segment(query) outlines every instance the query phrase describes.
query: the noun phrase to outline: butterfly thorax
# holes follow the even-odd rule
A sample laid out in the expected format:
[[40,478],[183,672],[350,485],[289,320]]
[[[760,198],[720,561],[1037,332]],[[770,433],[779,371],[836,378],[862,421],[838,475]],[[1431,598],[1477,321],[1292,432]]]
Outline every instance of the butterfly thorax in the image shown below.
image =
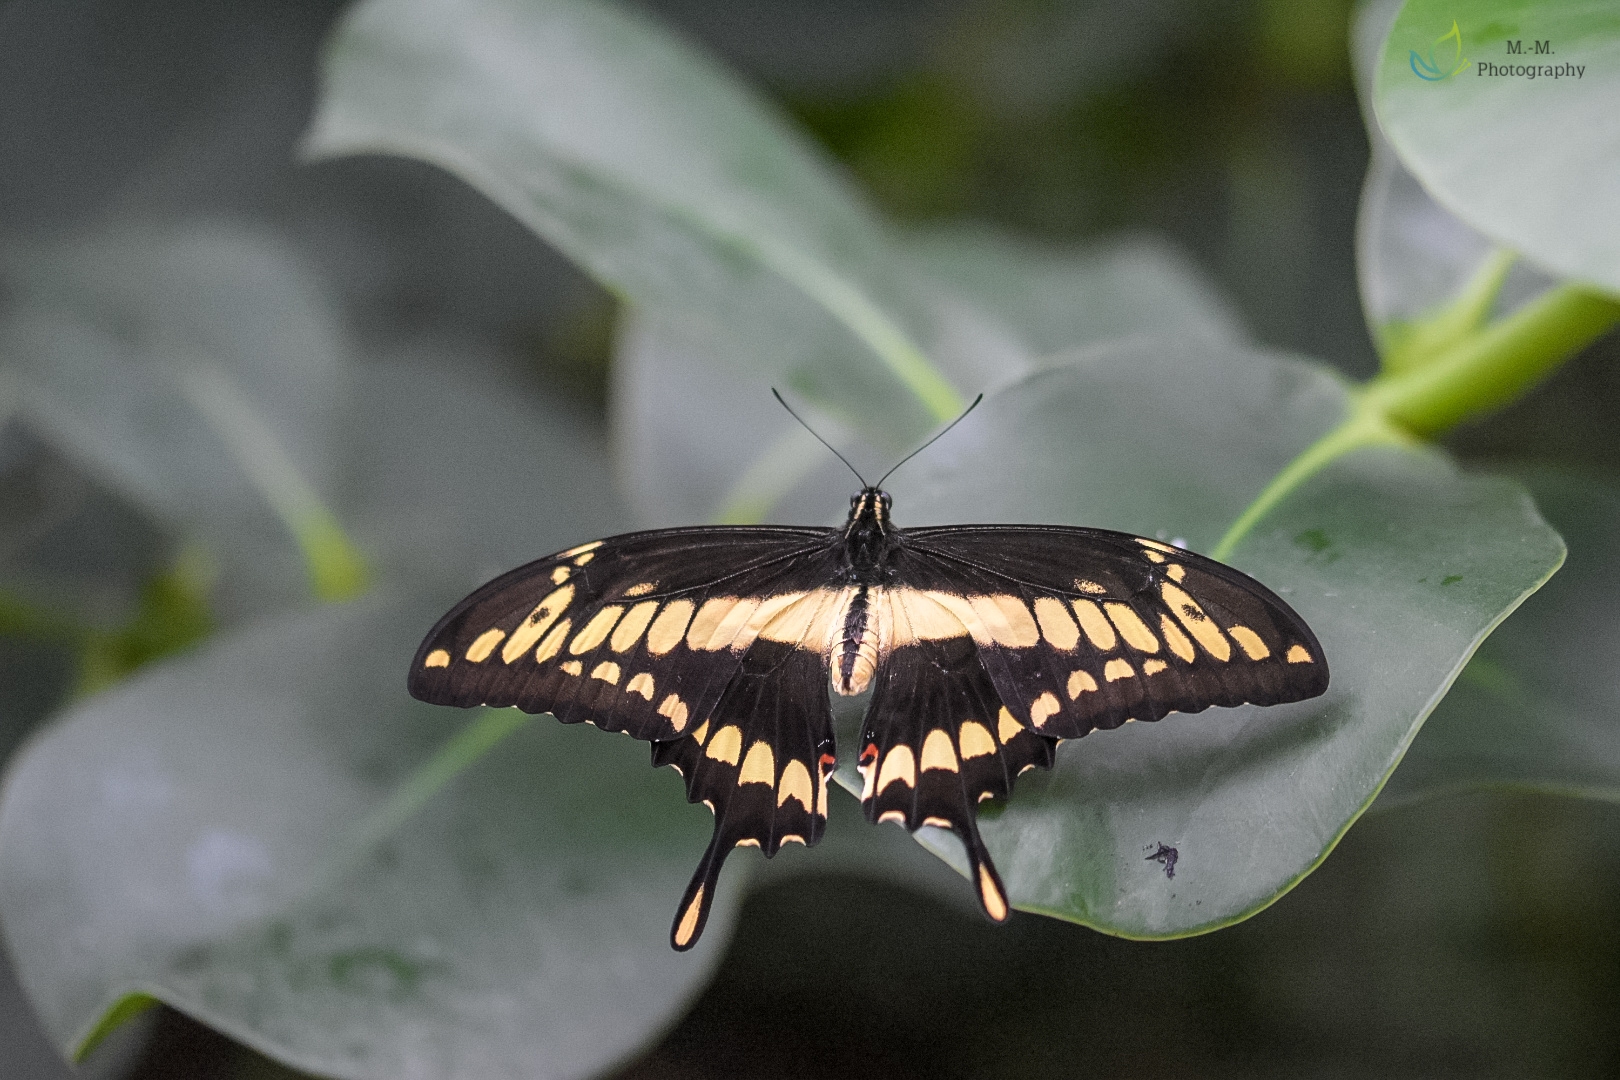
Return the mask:
[[843,534],[850,577],[855,584],[870,585],[879,584],[887,578],[889,557],[899,546],[897,532],[888,516],[893,501],[888,494],[874,487],[868,487],[853,496],[848,520]]

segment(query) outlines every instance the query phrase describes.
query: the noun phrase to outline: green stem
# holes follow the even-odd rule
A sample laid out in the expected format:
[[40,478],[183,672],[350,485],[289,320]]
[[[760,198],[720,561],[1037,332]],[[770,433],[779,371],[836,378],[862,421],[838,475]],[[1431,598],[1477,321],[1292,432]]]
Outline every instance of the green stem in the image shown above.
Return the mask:
[[1257,523],[1286,496],[1336,458],[1355,449],[1381,443],[1401,443],[1438,434],[1459,423],[1515,400],[1569,357],[1620,322],[1620,301],[1573,284],[1553,288],[1524,307],[1428,357],[1409,356],[1406,370],[1382,374],[1357,392],[1350,416],[1287,464],[1234,522],[1210,554],[1225,560]]
[[1418,436],[1434,436],[1461,422],[1515,400],[1565,360],[1620,321],[1620,302],[1575,284],[1553,288],[1525,306],[1447,350],[1413,371],[1376,378],[1367,389],[1368,403],[1396,425]]
[[321,600],[343,600],[361,594],[367,586],[368,571],[363,558],[298,469],[277,438],[226,372],[211,363],[190,363],[176,376],[182,393],[233,453],[242,470],[291,532],[304,555],[312,592]]
[[1403,374],[1423,365],[1476,331],[1485,322],[1517,257],[1512,250],[1495,247],[1455,297],[1430,314],[1412,322],[1387,324],[1381,334],[1384,353],[1384,373],[1390,375]]
[[1213,559],[1224,561],[1259,520],[1288,495],[1339,456],[1362,447],[1381,444],[1400,444],[1411,440],[1387,423],[1381,415],[1366,406],[1363,398],[1358,397],[1346,419],[1306,449],[1279,472],[1233,523],[1210,554]]
[[382,804],[366,816],[350,835],[332,864],[333,871],[341,873],[344,867],[392,834],[449,783],[505,739],[527,724],[530,716],[514,709],[482,709],[473,721],[456,733],[428,760],[414,769],[395,787]]

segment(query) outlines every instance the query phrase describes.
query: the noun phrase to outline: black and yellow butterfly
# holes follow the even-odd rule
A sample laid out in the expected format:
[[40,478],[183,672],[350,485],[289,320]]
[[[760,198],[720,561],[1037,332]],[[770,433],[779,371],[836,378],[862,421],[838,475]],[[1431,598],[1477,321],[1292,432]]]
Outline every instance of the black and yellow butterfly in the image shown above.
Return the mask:
[[1239,571],[1168,544],[1111,531],[1075,527],[987,525],[900,529],[890,523],[890,495],[868,485],[855,496],[844,528],[700,527],[637,532],[581,545],[507,573],[465,598],[429,632],[413,660],[408,689],[423,701],[456,706],[515,706],[651,741],[653,763],[679,769],[691,802],[702,800],[715,814],[714,833],[673,920],[672,945],[690,949],[702,931],[723,861],[736,846],[759,846],[768,857],[789,841],[813,846],[823,834],[836,755],[828,691],[851,696],[872,687],[857,759],[868,820],[951,829],[965,845],[982,908],[996,922],[1009,916],[1007,896],[976,828],[978,802],[1007,796],[1021,771],[1051,766],[1057,743],[1103,728],[1221,705],[1283,703],[1320,695],[1329,684],[1325,656],[1307,624],[1271,591]]

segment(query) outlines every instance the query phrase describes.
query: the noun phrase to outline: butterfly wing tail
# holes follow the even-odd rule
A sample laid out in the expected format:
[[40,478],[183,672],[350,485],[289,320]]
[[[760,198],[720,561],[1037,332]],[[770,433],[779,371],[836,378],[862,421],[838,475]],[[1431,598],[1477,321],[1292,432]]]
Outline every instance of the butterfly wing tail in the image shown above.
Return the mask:
[[1007,796],[1018,773],[1031,766],[1051,767],[1054,742],[1015,722],[1003,706],[973,644],[965,634],[960,638],[926,642],[894,650],[883,668],[864,724],[860,765],[866,784],[862,801],[869,821],[893,821],[912,831],[927,825],[951,830],[965,845],[974,889],[987,916],[998,923],[1007,919],[1011,909],[1006,890],[976,826],[979,801]]

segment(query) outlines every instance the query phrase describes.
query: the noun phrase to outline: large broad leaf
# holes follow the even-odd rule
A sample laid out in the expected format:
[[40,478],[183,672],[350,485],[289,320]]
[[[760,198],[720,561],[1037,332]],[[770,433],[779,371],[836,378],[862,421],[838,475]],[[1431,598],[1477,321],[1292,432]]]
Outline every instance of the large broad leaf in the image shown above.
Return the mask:
[[1575,0],[1409,0],[1393,24],[1379,60],[1374,101],[1381,126],[1406,166],[1440,203],[1475,229],[1557,275],[1620,292],[1620,18],[1611,5]]
[[235,635],[94,700],[48,732],[17,759],[0,804],[0,907],[21,980],[47,1028],[64,1047],[78,1046],[125,995],[150,994],[292,1065],[335,1077],[586,1075],[636,1047],[707,976],[708,964],[667,949],[670,914],[711,826],[700,808],[684,808],[679,777],[648,770],[646,747],[506,711],[451,712],[410,701],[401,674],[437,603],[364,601]]
[[1610,482],[1538,469],[1524,474],[1539,506],[1569,543],[1569,560],[1562,570],[1485,642],[1433,716],[1377,804],[1398,805],[1429,796],[1482,786],[1620,800],[1620,684],[1614,659],[1620,646],[1620,622],[1614,617],[1620,601],[1620,580],[1614,569],[1620,556],[1620,493]]
[[883,228],[829,163],[775,114],[702,57],[636,15],[585,0],[368,0],[351,11],[329,46],[322,101],[306,144],[310,154],[398,153],[431,161],[464,178],[638,307],[693,328],[727,361],[766,370],[811,397],[860,419],[897,446],[957,408],[958,396],[920,352],[926,311],[909,290]]
[[708,837],[709,815],[685,803],[679,778],[648,769],[646,746],[512,712],[465,713],[413,703],[404,693],[404,671],[419,638],[454,598],[512,564],[624,526],[607,482],[602,433],[560,407],[529,407],[501,381],[427,362],[421,349],[362,367],[346,428],[357,442],[346,512],[400,598],[317,612],[230,636],[83,705],[17,758],[0,802],[0,912],[23,984],[54,1038],[69,1053],[143,994],[164,1000],[288,1063],[339,1077],[583,1075],[598,1071],[665,1025],[702,981],[727,937],[738,884],[731,880],[698,958],[674,955],[666,944],[673,907]]
[[1358,9],[1352,32],[1352,55],[1372,152],[1357,221],[1356,253],[1361,299],[1369,327],[1388,367],[1398,369],[1409,361],[1442,348],[1492,315],[1510,312],[1554,283],[1551,278],[1520,260],[1439,204],[1401,161],[1381,132],[1371,101],[1380,49],[1401,7],[1401,0],[1377,0]]
[[[635,312],[621,326],[615,363],[612,420],[622,485],[643,521],[668,525],[723,519],[820,522],[838,509],[853,480],[848,472],[771,399],[772,371],[764,364],[747,373],[718,360],[710,341],[677,321]],[[1021,242],[985,229],[940,229],[907,235],[906,250],[920,290],[936,312],[928,347],[956,384],[975,392],[993,390],[1034,371],[1053,352],[1112,339],[1147,334],[1227,341],[1242,337],[1234,316],[1185,257],[1165,243],[1138,238],[1090,248],[1057,248]],[[895,460],[867,430],[817,414],[817,428],[861,467],[881,472]]]
[[[1134,938],[1177,936],[1220,927],[1266,906],[1318,863],[1374,796],[1481,639],[1560,564],[1564,546],[1521,488],[1507,480],[1464,476],[1435,450],[1377,448],[1344,456],[1276,507],[1240,544],[1231,562],[1261,579],[1296,607],[1318,633],[1332,669],[1332,687],[1321,699],[1284,707],[1223,709],[1095,734],[1061,748],[1054,772],[1026,774],[1003,814],[984,822],[985,837],[1017,905]],[[1347,386],[1321,367],[1231,347],[1164,343],[1101,348],[997,394],[893,482],[897,522],[1044,521],[1126,529],[1207,551],[1274,474],[1343,416]],[[1148,856],[1162,843],[1178,851],[1173,880]],[[942,832],[925,840],[961,866],[960,846]]]
[[342,347],[333,314],[307,268],[274,238],[226,226],[198,225],[172,230],[128,230],[8,251],[0,266],[8,300],[0,326],[0,375],[8,375],[18,397],[20,417],[54,445],[134,501],[208,541],[224,567],[224,613],[261,612],[268,596],[290,601],[303,591],[299,555],[288,529],[306,546],[329,542],[330,523],[315,492],[330,487],[334,418],[345,397]]

